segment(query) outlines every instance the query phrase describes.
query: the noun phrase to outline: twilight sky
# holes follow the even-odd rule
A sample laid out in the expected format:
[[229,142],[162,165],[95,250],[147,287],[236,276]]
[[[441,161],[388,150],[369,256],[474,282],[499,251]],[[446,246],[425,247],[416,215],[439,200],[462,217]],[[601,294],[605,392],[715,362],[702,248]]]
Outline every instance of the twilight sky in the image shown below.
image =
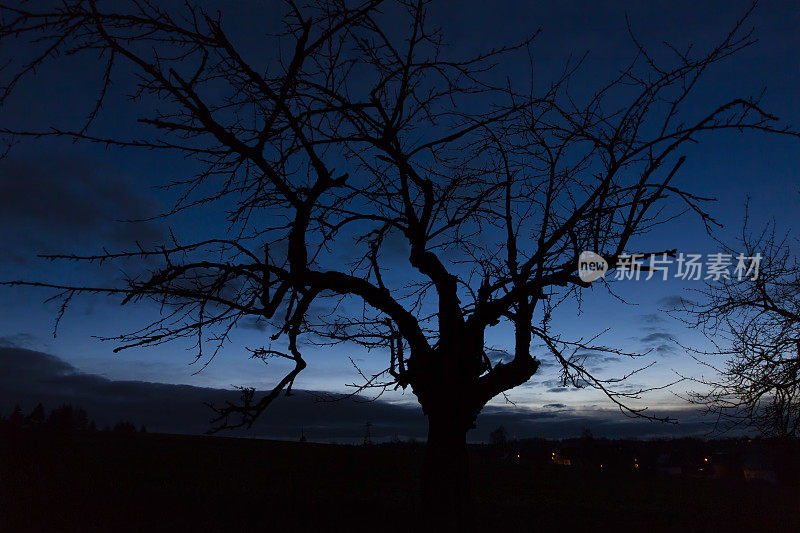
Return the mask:
[[[134,241],[153,244],[166,236],[165,226],[155,222],[120,222],[154,215],[171,203],[172,196],[152,186],[192,171],[192,163],[156,152],[123,151],[60,141],[24,141],[16,146],[0,164],[0,280],[54,280],[76,282],[117,279],[116,267],[84,268],[36,259],[36,253],[61,251],[80,252],[126,248]],[[721,38],[750,4],[738,1],[690,2],[484,2],[459,2],[459,8],[433,7],[433,16],[453,48],[466,54],[518,40],[540,27],[542,31],[532,46],[535,76],[543,85],[557,75],[569,57],[589,52],[579,79],[589,92],[604,84],[633,57],[625,22],[626,12],[637,35],[646,45],[658,48],[665,39],[683,48],[690,42],[703,49]],[[173,344],[112,354],[113,345],[96,340],[93,336],[109,336],[143,325],[155,310],[147,306],[123,308],[104,298],[79,298],[66,314],[55,339],[52,333],[58,306],[44,303],[46,292],[24,288],[1,288],[0,295],[0,346],[34,350],[57,356],[74,371],[114,381],[138,381],[226,388],[236,384],[266,388],[282,375],[282,364],[249,360],[243,347],[259,345],[265,332],[255,322],[237,328],[227,349],[199,373],[189,345]],[[715,236],[728,241],[741,229],[745,200],[750,196],[750,217],[755,226],[775,219],[780,230],[797,229],[800,200],[799,142],[773,136],[723,134],[685,152],[688,158],[677,179],[696,194],[718,198],[709,210],[724,226]],[[615,283],[615,290],[628,304],[612,298],[600,287],[585,292],[581,312],[565,306],[554,319],[554,326],[568,337],[590,337],[611,327],[599,341],[628,351],[650,351],[645,362],[656,361],[656,365],[631,379],[631,385],[660,385],[676,380],[676,373],[698,376],[700,367],[676,343],[704,348],[706,340],[662,312],[680,297],[690,298],[695,281],[653,279]],[[800,123],[800,4],[775,1],[759,5],[749,21],[759,42],[711,71],[691,105],[711,105],[720,96],[757,95],[765,88],[764,108],[796,126]],[[97,91],[98,64],[85,56],[61,60],[22,84],[0,112],[1,128],[65,126],[86,117]],[[564,416],[593,421],[579,424],[613,424],[625,419],[597,392],[559,388],[554,363],[542,349],[543,368],[529,383],[508,394],[518,406],[507,413],[549,414],[556,410]],[[385,367],[385,354],[341,347],[323,349],[306,346],[303,352],[310,364],[297,380],[297,389],[343,391],[358,378],[348,355],[367,371]],[[226,29],[249,54],[271,53],[262,36],[276,29],[277,13],[255,3],[224,1],[213,4],[222,10]],[[648,235],[641,248],[706,254],[718,248],[697,218],[688,215]],[[120,94],[109,99],[99,127],[111,128],[135,138],[140,110]],[[685,383],[643,398],[639,404],[692,420],[685,432],[697,431],[696,418],[678,397],[687,388]],[[190,239],[221,223],[206,212],[188,212],[169,222],[175,232]],[[599,358],[589,364],[600,376],[614,377],[643,364],[639,361]],[[567,424],[546,430],[547,436],[573,436],[578,424]],[[486,340],[499,350],[510,348],[514,341],[497,332]],[[396,392],[382,398],[393,403],[414,403],[413,394]],[[508,73],[527,76],[527,61],[502,66]],[[492,412],[502,412],[504,402],[495,400]],[[17,349],[5,357],[24,357],[27,352]],[[617,434],[626,435],[625,424],[613,425]],[[26,50],[5,50],[1,54],[24,55]]]

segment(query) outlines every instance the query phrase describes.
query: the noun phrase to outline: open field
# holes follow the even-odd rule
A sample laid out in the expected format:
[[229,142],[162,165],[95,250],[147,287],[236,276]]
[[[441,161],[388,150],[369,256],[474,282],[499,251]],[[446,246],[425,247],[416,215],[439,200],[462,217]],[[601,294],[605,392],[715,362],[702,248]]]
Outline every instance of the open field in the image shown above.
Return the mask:
[[[0,456],[0,531],[147,531],[199,529],[206,531],[230,530],[269,531],[280,525],[331,531],[347,529],[410,530],[418,513],[420,449],[345,446],[238,439],[145,434],[93,433],[70,437],[35,434],[18,435],[2,442]],[[800,498],[799,489],[685,477],[668,478],[652,472],[592,473],[575,468],[505,464],[495,457],[472,457],[475,529],[540,531],[586,529],[614,529],[618,531],[726,531],[737,530],[800,531]]]

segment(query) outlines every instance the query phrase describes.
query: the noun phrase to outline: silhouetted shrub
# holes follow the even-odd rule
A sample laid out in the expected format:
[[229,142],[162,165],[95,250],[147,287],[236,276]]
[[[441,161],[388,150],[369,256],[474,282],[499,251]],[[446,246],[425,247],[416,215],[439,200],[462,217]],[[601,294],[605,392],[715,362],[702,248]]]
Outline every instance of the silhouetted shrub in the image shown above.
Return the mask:
[[507,430],[502,426],[500,426],[490,433],[490,440],[491,444],[497,447],[504,447],[507,443]]
[[89,429],[89,421],[86,411],[81,408],[77,408],[69,404],[65,404],[51,411],[47,421],[47,425],[50,430],[63,432],[80,431],[85,431]]
[[45,422],[46,415],[45,414],[45,410],[42,404],[40,402],[27,417],[27,422],[29,426],[34,427],[41,427]]
[[137,431],[136,427],[132,424],[126,421],[120,421],[115,424],[112,431],[115,433],[136,433]]
[[17,403],[8,421],[9,425],[12,429],[20,429],[24,426],[25,418],[23,411]]

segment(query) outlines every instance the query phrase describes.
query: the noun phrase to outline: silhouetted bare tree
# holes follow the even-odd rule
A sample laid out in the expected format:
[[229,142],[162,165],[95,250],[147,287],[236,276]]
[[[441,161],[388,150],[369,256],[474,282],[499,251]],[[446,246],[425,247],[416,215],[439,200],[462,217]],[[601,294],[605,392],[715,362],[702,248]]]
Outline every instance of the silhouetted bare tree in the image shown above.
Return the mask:
[[[219,16],[188,5],[174,12],[147,2],[68,0],[49,11],[26,3],[4,7],[0,40],[29,39],[32,53],[6,67],[5,100],[21,78],[68,52],[105,60],[100,97],[87,122],[72,129],[5,131],[13,136],[55,136],[112,146],[174,151],[203,165],[203,171],[170,184],[181,196],[168,216],[189,208],[224,210],[230,224],[225,236],[183,243],[176,237],[162,247],[84,257],[59,255],[50,258],[99,262],[143,257],[161,264],[146,276],[131,275],[124,286],[75,286],[25,281],[20,283],[58,289],[65,301],[82,292],[119,295],[124,303],[152,300],[171,310],[146,328],[115,337],[121,347],[150,346],[195,334],[201,358],[206,342],[219,350],[238,321],[252,316],[273,326],[272,344],[251,351],[254,358],[285,358],[295,366],[264,396],[244,388],[241,404],[216,407],[221,427],[250,425],[281,392],[288,393],[306,364],[297,339],[323,343],[353,342],[389,353],[386,371],[366,377],[365,387],[411,387],[429,420],[427,500],[444,509],[456,509],[468,497],[465,436],[487,401],[529,380],[541,363],[532,353],[534,342],[543,345],[560,365],[564,383],[600,389],[627,414],[656,417],[625,402],[642,392],[614,388],[625,376],[605,380],[586,371],[581,353],[587,349],[621,352],[585,339],[566,339],[550,328],[554,309],[590,285],[577,276],[577,255],[583,250],[596,250],[614,268],[635,238],[673,217],[668,207],[680,203],[712,225],[701,198],[678,187],[673,179],[684,161],[680,149],[709,132],[724,130],[788,133],[755,99],[725,99],[701,113],[684,103],[708,68],[754,42],[739,22],[719,44],[703,54],[675,48],[659,60],[636,42],[637,59],[586,98],[572,98],[567,88],[580,63],[568,64],[562,76],[541,89],[508,81],[497,68],[510,54],[525,54],[533,38],[465,59],[454,56],[426,18],[428,1],[401,2],[321,0],[304,7],[288,1],[282,32],[258,48],[266,57],[243,51]],[[112,82],[135,84],[131,92],[154,112],[138,121],[153,128],[150,138],[136,140],[97,130],[96,121]],[[515,343],[509,361],[493,364],[486,353],[485,331],[510,326]],[[326,301],[336,310],[319,314],[315,306]],[[137,77],[115,76],[121,64]]]
[[747,276],[733,276],[708,284],[690,301],[685,302],[682,310],[686,312],[691,325],[702,328],[719,349],[709,355],[725,359],[724,366],[709,362],[707,357],[697,357],[699,361],[714,371],[714,376],[698,380],[703,387],[688,398],[717,416],[718,429],[725,431],[739,427],[753,427],[766,436],[786,437],[800,435],[800,262],[797,258],[797,240],[788,234],[780,236],[772,223],[759,233],[751,234],[746,223],[738,243],[739,251],[727,246],[722,252],[734,258],[740,255],[758,257],[761,261],[748,261],[746,268],[754,272]]

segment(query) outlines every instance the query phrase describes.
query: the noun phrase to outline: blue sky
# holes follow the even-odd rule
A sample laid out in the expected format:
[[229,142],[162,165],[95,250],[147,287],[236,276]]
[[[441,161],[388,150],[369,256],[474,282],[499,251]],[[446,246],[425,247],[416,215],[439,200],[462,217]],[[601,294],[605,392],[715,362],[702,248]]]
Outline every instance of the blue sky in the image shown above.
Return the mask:
[[[94,251],[104,246],[120,250],[133,239],[155,242],[165,233],[154,223],[122,224],[117,219],[149,216],[170,203],[170,196],[150,187],[191,171],[191,163],[165,154],[111,150],[67,142],[41,141],[20,143],[0,165],[0,223],[0,280],[20,279],[81,281],[117,278],[113,266],[90,271],[68,264],[51,264],[35,258],[36,253],[51,251]],[[455,49],[466,54],[520,38],[541,26],[542,32],[533,45],[535,78],[546,84],[562,67],[569,56],[589,52],[579,80],[590,92],[625,64],[633,52],[625,27],[626,12],[638,37],[655,48],[665,39],[681,46],[693,41],[702,48],[720,39],[749,4],[741,2],[586,2],[465,2],[457,9],[434,9],[434,17]],[[243,347],[262,345],[264,333],[255,327],[238,327],[227,349],[199,373],[189,345],[175,344],[112,354],[113,345],[99,341],[92,336],[111,336],[145,323],[155,310],[147,306],[124,308],[103,298],[81,298],[68,311],[55,338],[51,335],[58,305],[43,303],[46,293],[28,288],[0,289],[0,336],[5,343],[54,354],[83,371],[114,379],[178,383],[225,388],[235,385],[267,387],[286,369],[279,364],[249,360]],[[741,229],[746,198],[750,198],[752,222],[758,226],[774,218],[780,229],[797,228],[800,195],[799,142],[771,136],[723,134],[686,152],[687,160],[677,179],[697,194],[718,198],[710,210],[724,226],[716,235],[727,241]],[[697,282],[649,280],[616,282],[613,289],[630,304],[620,303],[599,287],[585,292],[580,315],[572,305],[561,309],[552,326],[569,337],[590,337],[610,327],[599,342],[633,352],[652,350],[642,361],[656,361],[656,365],[630,382],[651,386],[672,382],[678,375],[699,375],[699,366],[673,342],[704,348],[707,341],[662,312],[676,296],[686,295]],[[800,125],[800,6],[795,2],[769,2],[758,7],[750,21],[760,42],[713,70],[691,105],[706,106],[721,94],[750,96],[766,87],[765,108],[789,122]],[[93,93],[85,82],[97,73],[97,64],[69,58],[22,85],[0,114],[4,126],[69,124],[86,115]],[[368,371],[386,367],[385,354],[341,347],[326,349],[305,347],[309,366],[298,378],[298,389],[343,391],[358,378],[348,356]],[[607,409],[612,405],[595,391],[556,391],[554,367],[547,365],[531,381],[508,395],[518,405],[538,411],[556,403],[576,412]],[[642,247],[700,253],[714,252],[717,247],[696,218],[689,215],[648,235]],[[250,54],[265,53],[260,36],[274,26],[275,17],[241,2],[221,2],[226,22]],[[121,98],[108,104],[103,125],[112,125],[121,133],[136,133],[137,107]],[[211,213],[191,212],[173,221],[176,230],[187,236],[201,235],[222,223]],[[658,409],[686,409],[679,398],[687,384],[649,395],[640,402]],[[593,363],[600,376],[613,377],[643,363],[607,360]],[[486,339],[499,349],[511,347],[511,339],[499,331]],[[513,76],[527,76],[527,63],[502,65]],[[414,402],[412,393],[386,395],[391,401]]]

